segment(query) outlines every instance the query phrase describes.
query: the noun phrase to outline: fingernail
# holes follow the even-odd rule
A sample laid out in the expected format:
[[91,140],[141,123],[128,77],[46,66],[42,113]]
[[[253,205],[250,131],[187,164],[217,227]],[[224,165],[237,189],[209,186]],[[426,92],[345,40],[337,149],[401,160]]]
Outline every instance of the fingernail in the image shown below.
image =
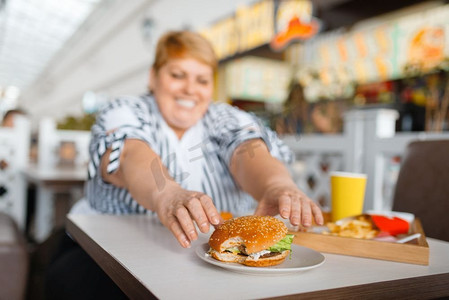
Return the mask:
[[187,240],[183,240],[182,243],[182,245],[186,248],[190,248],[190,242]]
[[207,223],[202,223],[200,226],[200,227],[202,231],[207,231],[209,226],[208,225]]
[[212,221],[211,219],[212,224],[216,225],[220,222],[219,221],[218,217],[212,217]]
[[193,231],[190,231],[188,235],[189,235],[191,241],[192,240],[196,240],[197,236],[197,233],[196,232],[192,230]]
[[287,218],[288,216],[288,211],[287,210],[283,210],[281,213],[281,215],[283,218]]

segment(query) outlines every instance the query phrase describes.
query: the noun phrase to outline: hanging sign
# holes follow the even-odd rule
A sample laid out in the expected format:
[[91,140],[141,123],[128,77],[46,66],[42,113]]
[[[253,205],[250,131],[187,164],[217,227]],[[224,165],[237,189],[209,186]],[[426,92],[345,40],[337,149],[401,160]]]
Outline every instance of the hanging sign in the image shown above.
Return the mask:
[[285,0],[287,1],[276,1],[275,17],[275,35],[270,43],[271,48],[276,51],[284,50],[291,42],[299,40],[306,40],[315,36],[319,31],[321,27],[321,22],[312,15],[313,9],[311,1]]
[[312,16],[312,3],[308,0],[264,0],[249,6],[242,6],[237,9],[235,15],[225,19],[221,20],[210,27],[200,31],[212,44],[219,59],[223,59],[255,48],[269,43],[274,50],[282,50],[290,43],[295,40],[306,40],[317,34],[320,28],[320,22]]

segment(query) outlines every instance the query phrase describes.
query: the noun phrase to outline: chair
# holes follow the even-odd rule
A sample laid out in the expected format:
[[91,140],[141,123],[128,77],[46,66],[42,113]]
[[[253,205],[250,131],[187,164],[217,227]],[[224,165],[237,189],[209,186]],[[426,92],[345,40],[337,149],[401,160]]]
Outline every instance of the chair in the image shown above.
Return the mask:
[[[76,200],[82,197],[84,174],[87,178],[87,165],[89,154],[90,131],[72,130],[61,130],[57,128],[57,124],[55,120],[51,118],[44,118],[39,122],[38,149],[38,163],[36,169],[35,184],[36,182],[36,212],[34,216],[34,231],[31,236],[38,242],[42,242],[50,235],[52,230],[56,228],[64,225],[65,217],[71,206]],[[61,174],[60,180],[53,180],[55,174]],[[83,174],[83,178],[79,180],[79,174]]]
[[31,131],[30,121],[24,116],[19,115],[14,117],[14,128],[0,128],[0,211],[9,214],[15,221],[21,230],[25,230],[26,220],[26,209],[27,205],[26,190],[26,181],[21,172],[28,166]]
[[39,132],[38,139],[39,143],[38,158],[38,166],[41,168],[51,168],[59,166],[66,167],[87,168],[87,163],[89,159],[89,152],[88,152],[91,133],[89,131],[77,130],[63,130],[57,129],[57,124],[55,120],[51,118],[43,118],[39,123]]
[[417,141],[409,144],[402,162],[397,181],[393,201],[393,210],[413,213],[418,218],[421,220],[426,236],[443,240],[449,241],[449,140],[434,140],[430,141]]

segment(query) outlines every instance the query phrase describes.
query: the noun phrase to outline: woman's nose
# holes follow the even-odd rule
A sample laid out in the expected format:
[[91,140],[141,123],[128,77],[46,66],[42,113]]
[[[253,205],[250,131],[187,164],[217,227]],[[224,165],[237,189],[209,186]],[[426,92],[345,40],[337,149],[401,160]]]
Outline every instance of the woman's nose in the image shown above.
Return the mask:
[[186,94],[193,94],[195,92],[196,84],[193,79],[186,79],[184,87]]

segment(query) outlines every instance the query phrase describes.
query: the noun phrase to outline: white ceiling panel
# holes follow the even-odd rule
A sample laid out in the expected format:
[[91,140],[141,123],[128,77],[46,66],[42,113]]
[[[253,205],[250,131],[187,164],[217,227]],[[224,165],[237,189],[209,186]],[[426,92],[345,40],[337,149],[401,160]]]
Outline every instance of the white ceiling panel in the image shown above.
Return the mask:
[[23,90],[34,81],[53,57],[63,46],[82,24],[93,10],[99,5],[102,0],[0,0],[0,90],[10,86],[16,86]]

